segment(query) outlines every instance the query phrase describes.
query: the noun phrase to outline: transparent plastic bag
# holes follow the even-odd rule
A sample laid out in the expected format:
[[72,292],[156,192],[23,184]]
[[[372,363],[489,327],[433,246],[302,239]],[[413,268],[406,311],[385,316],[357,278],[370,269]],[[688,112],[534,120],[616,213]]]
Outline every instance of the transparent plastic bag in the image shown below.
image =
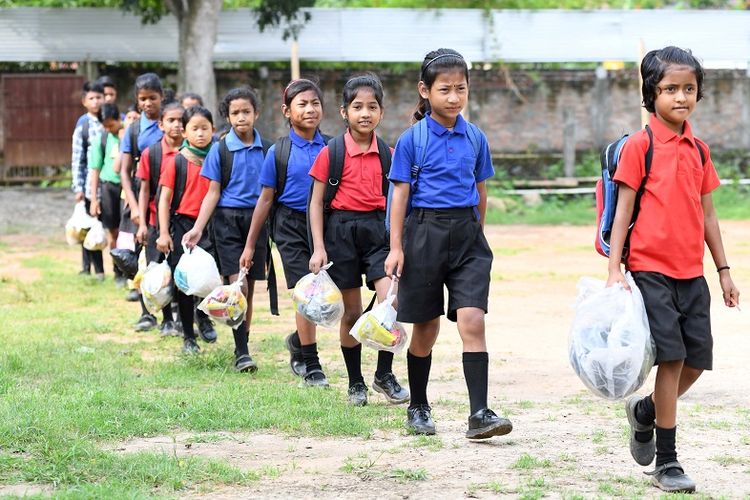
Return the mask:
[[147,264],[146,251],[145,247],[143,247],[138,257],[137,266],[138,266],[137,271],[131,282],[131,289],[140,289],[144,274],[147,268]]
[[83,243],[84,248],[91,251],[100,251],[106,249],[108,242],[106,232],[101,222],[95,219],[91,227],[87,233]]
[[384,301],[374,307],[359,318],[350,331],[350,334],[362,344],[377,350],[382,350],[396,353],[402,350],[408,338],[404,327],[396,321],[397,312],[393,305],[396,297],[392,292],[397,281],[393,280]]
[[240,325],[245,319],[247,308],[247,301],[245,296],[242,292],[242,281],[247,273],[247,269],[243,268],[240,272],[236,281],[229,285],[222,285],[217,287],[200,302],[198,308],[204,312],[212,319],[234,328]]
[[205,297],[210,294],[213,290],[222,285],[222,281],[215,261],[212,255],[207,252],[199,246],[195,246],[192,251],[183,245],[184,252],[177,265],[174,272],[174,281],[176,286],[185,294],[200,297]]
[[170,268],[166,260],[161,263],[152,262],[145,270],[140,286],[143,299],[146,308],[150,313],[155,315],[158,312],[165,306],[170,303],[173,297],[172,278]]
[[84,201],[80,201],[75,205],[73,213],[66,223],[65,228],[65,232],[66,240],[69,245],[74,245],[84,242],[86,236],[96,219],[90,216],[86,211]]
[[607,288],[606,282],[586,277],[579,279],[575,316],[570,336],[569,357],[572,368],[587,387],[598,396],[612,400],[625,398],[639,389],[648,377],[655,360],[656,350],[650,331],[642,296],[629,272],[624,275],[631,291],[618,284]]
[[318,325],[329,328],[336,328],[344,313],[343,297],[340,291],[326,271],[332,266],[334,262],[329,262],[326,266],[322,267],[317,274],[311,273],[304,276],[298,281],[294,288],[292,298],[298,312],[308,320]]

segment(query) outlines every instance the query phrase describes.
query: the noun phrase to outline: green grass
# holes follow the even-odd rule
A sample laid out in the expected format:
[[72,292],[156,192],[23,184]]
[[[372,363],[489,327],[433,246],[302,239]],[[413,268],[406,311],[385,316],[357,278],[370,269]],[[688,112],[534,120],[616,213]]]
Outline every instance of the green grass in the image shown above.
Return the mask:
[[511,467],[515,469],[523,469],[525,470],[541,468],[548,468],[552,467],[552,463],[549,459],[545,459],[541,460],[534,457],[524,452],[519,458]]
[[[290,375],[285,362],[273,362],[283,349],[283,332],[251,339],[253,353],[260,360],[260,370],[253,376],[234,372],[231,333],[225,328],[220,329],[220,343],[197,356],[178,356],[179,344],[175,339],[155,340],[152,334],[132,334],[130,324],[134,319],[135,307],[117,307],[123,303],[122,290],[115,290],[109,281],[103,284],[80,278],[50,257],[25,259],[24,266],[40,270],[44,278],[29,285],[13,279],[0,280],[0,314],[7,337],[0,355],[0,483],[24,482],[53,485],[55,496],[74,498],[115,498],[178,494],[182,491],[219,484],[245,485],[262,477],[277,477],[281,470],[241,470],[222,461],[197,458],[184,459],[161,453],[114,453],[112,444],[133,438],[186,432],[196,434],[191,443],[228,439],[217,432],[246,432],[260,431],[309,436],[369,436],[377,429],[402,428],[402,408],[374,404],[359,410],[354,419],[341,391],[301,389]],[[111,341],[120,338],[128,343]]]

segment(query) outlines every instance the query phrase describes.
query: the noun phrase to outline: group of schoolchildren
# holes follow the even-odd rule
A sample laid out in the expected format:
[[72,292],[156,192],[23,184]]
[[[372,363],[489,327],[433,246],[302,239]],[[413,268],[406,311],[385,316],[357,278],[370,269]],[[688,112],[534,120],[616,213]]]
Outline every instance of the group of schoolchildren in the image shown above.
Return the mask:
[[[384,114],[384,91],[375,75],[354,76],[344,86],[339,111],[348,128],[343,135],[331,138],[320,133],[324,99],[318,85],[307,79],[293,80],[283,90],[281,111],[289,124],[289,133],[272,144],[262,138],[255,126],[259,110],[258,96],[249,88],[232,89],[218,107],[231,128],[216,141],[212,114],[192,95],[165,104],[161,83],[154,73],[139,76],[135,85],[137,109],[121,118],[104,81],[85,85],[83,103],[88,111],[76,126],[73,144],[74,191],[94,216],[99,216],[114,246],[120,231],[129,232],[146,249],[148,262],[167,259],[173,271],[183,252],[199,245],[214,256],[225,282],[233,282],[246,271],[242,286],[248,305],[245,320],[233,330],[236,370],[246,373],[258,369],[248,348],[255,281],[266,279],[269,235],[278,248],[289,289],[308,272],[318,273],[329,261],[335,264],[327,271],[343,295],[344,313],[338,332],[348,378],[348,402],[357,407],[368,403],[368,390],[361,367],[361,344],[348,333],[362,313],[361,280],[383,301],[394,279],[397,285],[398,320],[414,324],[407,356],[409,390],[401,386],[392,368],[394,354],[379,350],[372,386],[391,403],[408,403],[407,427],[416,434],[436,433],[427,394],[432,355],[445,309],[444,287],[448,289],[447,317],[456,324],[463,344],[462,362],[471,407],[466,438],[483,439],[509,433],[513,424],[488,408],[488,358],[485,327],[493,255],[483,232],[487,195],[485,182],[494,172],[486,135],[461,115],[469,94],[469,69],[463,57],[452,49],[438,49],[424,57],[418,84],[419,101],[412,122],[391,149],[375,132]],[[690,51],[669,47],[648,53],[642,65],[644,105],[652,114],[649,128],[633,136],[624,146],[616,177],[620,191],[612,236],[608,285],[627,285],[620,269],[623,261],[643,294],[657,352],[658,371],[654,393],[644,398],[632,397],[626,404],[631,431],[630,454],[643,466],[656,460],[653,483],[666,491],[691,491],[696,487],[675,458],[676,401],[711,363],[710,301],[702,267],[704,241],[713,255],[727,307],[739,305],[739,294],[730,277],[710,192],[720,184],[705,144],[693,137],[687,118],[702,95],[703,69]],[[285,338],[292,372],[308,386],[329,387],[318,353],[315,324],[295,311],[296,331]],[[163,309],[162,334],[182,333],[184,352],[199,352],[194,321],[204,342],[217,341],[212,322],[196,308],[195,298],[176,291],[178,324],[169,305]],[[102,254],[83,250],[83,272],[103,276]],[[155,328],[157,320],[144,309],[137,329]],[[628,229],[634,207],[641,210],[637,224]],[[651,155],[651,171],[644,170],[646,155]]]

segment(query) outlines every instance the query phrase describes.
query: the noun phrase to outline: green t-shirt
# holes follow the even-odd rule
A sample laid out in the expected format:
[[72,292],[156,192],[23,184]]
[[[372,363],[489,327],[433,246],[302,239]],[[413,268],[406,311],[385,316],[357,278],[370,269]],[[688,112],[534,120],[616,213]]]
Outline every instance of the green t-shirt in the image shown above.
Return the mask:
[[93,169],[100,170],[100,180],[120,184],[120,175],[114,172],[113,167],[114,160],[119,153],[119,140],[117,136],[105,131],[107,134],[107,139],[105,151],[102,151],[101,136],[92,137],[89,145],[88,156],[88,166]]

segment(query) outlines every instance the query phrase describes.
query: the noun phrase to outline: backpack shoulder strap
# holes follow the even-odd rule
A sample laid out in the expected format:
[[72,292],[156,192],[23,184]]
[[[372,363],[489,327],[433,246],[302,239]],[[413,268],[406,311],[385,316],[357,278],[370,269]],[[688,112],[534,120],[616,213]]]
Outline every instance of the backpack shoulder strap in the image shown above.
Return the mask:
[[345,151],[345,144],[344,137],[342,134],[331,139],[328,144],[329,168],[328,180],[326,184],[323,200],[324,211],[330,211],[331,207],[331,203],[335,197],[339,186],[343,170]]
[[184,194],[186,186],[188,166],[186,158],[180,154],[177,154],[175,158],[175,174],[173,195],[170,209],[171,215],[175,214]]
[[261,137],[261,141],[264,157],[268,152],[270,148],[274,143]]
[[476,156],[478,158],[481,153],[481,133],[478,127],[471,122],[467,122],[467,136],[472,146]]
[[101,145],[102,156],[103,160],[106,155],[109,132],[105,130],[103,130],[101,136],[101,140],[100,147]]
[[140,160],[140,156],[141,152],[138,145],[138,138],[140,134],[140,127],[141,123],[140,118],[131,123],[129,128],[129,132],[131,149],[131,155],[133,159],[133,163],[136,164]]
[[377,137],[378,152],[379,154],[382,173],[382,194],[387,197],[390,183],[388,176],[390,172],[392,157],[390,147],[381,138]]
[[423,118],[411,127],[412,140],[414,151],[413,163],[411,167],[411,195],[417,190],[419,175],[424,165],[426,158],[427,147],[429,135],[429,130],[427,124],[427,119]]
[[333,137],[333,136],[328,135],[321,133],[321,137],[322,137],[326,145],[327,144],[328,144]]
[[161,171],[162,157],[163,154],[161,140],[149,147],[149,183],[150,199],[155,196]]
[[226,144],[226,136],[220,140],[219,145],[220,168],[221,176],[221,190],[224,191],[228,184],[231,177],[233,166],[233,158],[234,154],[228,148]]
[[704,149],[701,145],[696,139],[695,143],[700,155],[701,159],[701,165],[705,167],[705,166],[707,159],[706,154]]
[[649,140],[648,148],[645,154],[645,166],[644,164],[645,173],[638,190],[636,193],[631,221],[631,225],[626,238],[626,243],[628,243],[629,239],[634,223],[637,218],[640,211],[640,200],[645,192],[645,188],[652,165],[653,151],[653,132],[647,124],[646,126],[646,130]]
[[276,201],[284,192],[286,182],[289,160],[291,152],[291,139],[287,136],[282,136],[275,144],[275,149],[274,156],[276,172],[276,191],[274,197]]

